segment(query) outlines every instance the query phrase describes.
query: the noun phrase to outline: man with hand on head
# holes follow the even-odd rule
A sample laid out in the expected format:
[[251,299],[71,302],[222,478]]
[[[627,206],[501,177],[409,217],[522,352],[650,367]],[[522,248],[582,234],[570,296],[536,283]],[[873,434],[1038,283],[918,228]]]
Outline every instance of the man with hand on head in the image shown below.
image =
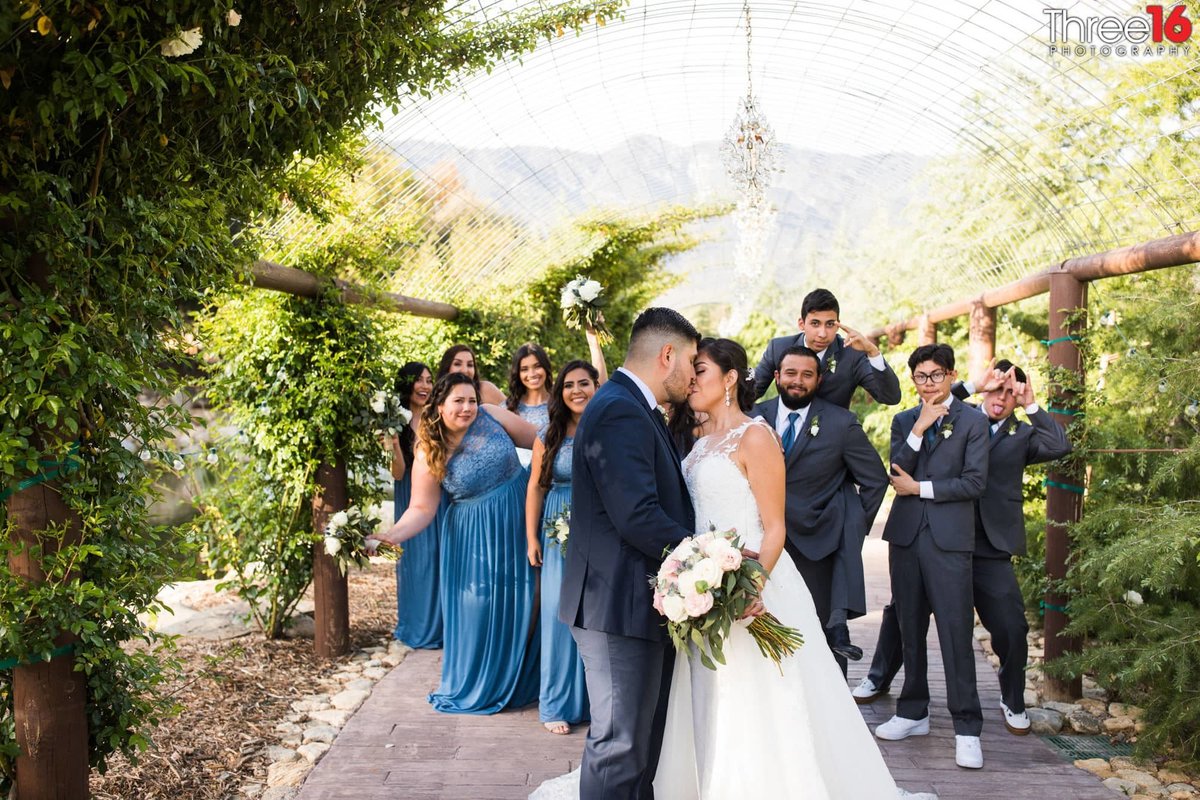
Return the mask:
[[974,549],[974,501],[984,493],[988,471],[988,425],[983,413],[953,397],[950,390],[956,377],[954,351],[945,343],[919,346],[907,360],[921,405],[898,413],[893,419],[891,437],[892,484],[897,494],[882,535],[889,544],[889,564],[892,593],[901,632],[905,680],[894,717],[876,728],[876,737],[891,741],[929,733],[929,697],[926,639],[931,612],[936,624],[944,664],[948,703],[956,735],[956,764],[967,769],[983,767],[981,746],[982,714],[976,687],[973,642],[972,554]]
[[[804,297],[798,322],[800,333],[771,339],[754,373],[755,397],[762,397],[769,388],[787,348],[803,345],[817,354],[821,376],[817,397],[826,402],[848,409],[856,389],[861,386],[878,402],[885,405],[897,405],[901,399],[898,377],[884,359],[877,346],[859,332],[841,323],[839,303],[833,293],[825,289],[815,289]],[[831,589],[830,614],[822,620],[827,626],[827,637],[844,668],[846,659],[859,661],[863,651],[851,642],[846,619],[866,612],[854,599],[857,585],[862,583],[860,539],[857,552],[841,550]]]
[[[955,384],[951,393],[964,400],[976,393],[982,394],[981,409],[989,419],[989,473],[984,493],[975,503],[975,544],[972,564],[974,605],[984,627],[990,632],[993,649],[1000,660],[1001,707],[1006,728],[1015,735],[1027,735],[1032,727],[1024,705],[1024,694],[1028,628],[1023,598],[1011,564],[1012,556],[1027,553],[1022,495],[1024,471],[1028,465],[1052,461],[1071,453],[1072,447],[1062,426],[1037,404],[1032,385],[1023,370],[1005,359],[992,364],[980,381]],[[876,653],[869,674],[853,692],[858,703],[873,702],[890,684],[901,665],[900,630],[893,605],[885,606]],[[1020,422],[1013,413],[1018,405],[1023,408],[1030,422]]]

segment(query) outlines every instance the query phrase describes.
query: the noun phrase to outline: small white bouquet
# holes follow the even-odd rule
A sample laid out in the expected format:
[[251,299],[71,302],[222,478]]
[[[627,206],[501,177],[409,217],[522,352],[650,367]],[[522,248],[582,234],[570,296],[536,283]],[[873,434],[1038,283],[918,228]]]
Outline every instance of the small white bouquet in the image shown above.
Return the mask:
[[[766,572],[758,562],[743,556],[735,530],[717,531],[714,526],[706,533],[685,539],[667,555],[656,577],[651,579],[655,609],[668,619],[667,627],[676,649],[696,655],[706,668],[716,669],[714,662],[724,664],[723,645],[734,622],[742,618],[766,579]],[[783,658],[795,652],[803,643],[803,637],[796,629],[785,626],[768,611],[756,617],[748,625],[748,631],[764,656],[780,665]]]
[[587,327],[593,328],[602,342],[612,341],[612,335],[604,323],[601,310],[607,301],[601,296],[604,290],[600,283],[578,274],[575,279],[567,283],[561,290],[560,303],[564,321],[570,328],[578,330]]
[[570,530],[570,507],[566,506],[555,516],[546,522],[544,529],[549,542],[557,544],[562,555],[565,556]]
[[[336,559],[341,573],[346,574],[349,565],[352,563],[360,567],[368,566],[370,554],[365,545],[365,538],[375,533],[380,523],[378,518],[366,515],[357,506],[351,506],[344,510],[336,512],[330,516],[321,540],[326,554]],[[402,548],[381,542],[373,554],[395,561],[402,553]]]
[[410,411],[404,407],[399,396],[381,390],[374,393],[369,403],[371,423],[379,435],[385,435],[396,436],[400,430],[409,424],[412,416]]

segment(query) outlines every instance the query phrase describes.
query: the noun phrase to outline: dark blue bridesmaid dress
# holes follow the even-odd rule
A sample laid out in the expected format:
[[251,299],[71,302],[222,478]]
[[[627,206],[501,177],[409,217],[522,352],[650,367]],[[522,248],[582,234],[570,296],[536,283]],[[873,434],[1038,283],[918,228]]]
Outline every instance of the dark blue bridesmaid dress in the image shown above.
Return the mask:
[[570,504],[573,438],[568,436],[562,443],[553,463],[553,481],[545,499],[542,518],[543,525],[540,621],[541,627],[541,685],[539,699],[539,718],[541,722],[562,721],[574,724],[588,719],[589,714],[584,669],[569,628],[558,619],[559,600],[564,566],[564,555],[558,543],[547,536],[545,526]]
[[[439,649],[443,643],[443,628],[439,584],[439,558],[443,519],[448,504],[443,492],[443,499],[433,520],[424,531],[404,543],[402,556],[396,563],[398,621],[393,634],[394,638],[415,649]],[[394,507],[395,519],[399,520],[411,499],[411,468],[402,480],[394,481]]]
[[440,561],[444,640],[441,684],[428,698],[436,710],[449,713],[488,714],[533,703],[538,695],[539,639],[534,625],[535,575],[527,560],[524,530],[524,506],[528,475],[518,462],[513,442],[501,425],[482,408],[448,463],[442,486],[451,501],[443,523]]

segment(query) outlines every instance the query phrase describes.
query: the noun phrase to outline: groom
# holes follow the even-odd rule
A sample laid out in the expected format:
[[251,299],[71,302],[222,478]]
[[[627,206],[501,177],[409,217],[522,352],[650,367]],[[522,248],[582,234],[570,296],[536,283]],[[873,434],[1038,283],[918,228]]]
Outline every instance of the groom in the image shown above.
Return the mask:
[[592,717],[581,765],[580,800],[651,800],[666,713],[673,654],[664,646],[664,620],[654,608],[649,578],[658,572],[664,551],[694,533],[694,514],[675,447],[658,406],[687,401],[700,336],[681,314],[668,308],[649,308],[634,321],[624,364],[588,403],[574,438],[571,532],[562,581],[559,620],[570,626],[584,664]]

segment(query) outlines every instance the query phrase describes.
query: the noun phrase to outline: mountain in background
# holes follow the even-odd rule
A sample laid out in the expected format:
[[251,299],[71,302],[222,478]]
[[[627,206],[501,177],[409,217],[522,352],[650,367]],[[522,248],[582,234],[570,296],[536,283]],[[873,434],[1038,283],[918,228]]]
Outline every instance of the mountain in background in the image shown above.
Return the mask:
[[[575,218],[608,209],[639,216],[665,204],[734,203],[737,197],[721,163],[718,141],[685,146],[640,134],[605,152],[595,153],[530,145],[496,148],[462,148],[442,142],[412,140],[386,143],[418,173],[436,176],[452,166],[460,183],[472,200],[518,221],[540,235]],[[917,195],[914,179],[927,160],[904,152],[860,157],[782,147],[783,171],[775,176],[769,196],[777,211],[774,234],[768,242],[764,275],[771,276],[779,288],[764,285],[764,293],[778,299],[776,306],[761,309],[785,323],[795,319],[801,294],[831,272],[826,261],[839,237],[852,241],[863,226],[882,216],[894,219]],[[680,309],[727,301],[732,289],[736,229],[729,217],[696,226],[696,232],[706,243],[670,261],[669,269],[685,277],[661,298],[662,302]]]

